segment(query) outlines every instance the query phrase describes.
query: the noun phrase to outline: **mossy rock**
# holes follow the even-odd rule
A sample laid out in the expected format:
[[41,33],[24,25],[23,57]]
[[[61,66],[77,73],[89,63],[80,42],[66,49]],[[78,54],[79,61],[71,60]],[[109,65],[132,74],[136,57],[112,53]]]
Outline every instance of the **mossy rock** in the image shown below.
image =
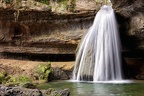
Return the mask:
[[9,80],[8,78],[7,83],[12,83],[16,84],[17,83],[21,83],[32,82],[31,78],[28,77],[24,75],[20,76],[9,76]]
[[7,75],[6,71],[4,69],[0,68],[0,84],[5,83],[7,80],[8,79],[6,75]]
[[49,75],[51,72],[52,71],[51,64],[49,61],[47,64],[41,64],[37,65],[34,69],[34,76],[36,80],[48,80]]
[[76,4],[76,0],[69,0],[68,9],[68,11],[73,12],[74,12]]
[[35,1],[45,4],[49,5],[49,0],[35,0]]
[[0,77],[5,77],[6,75],[6,73],[4,72],[0,72]]

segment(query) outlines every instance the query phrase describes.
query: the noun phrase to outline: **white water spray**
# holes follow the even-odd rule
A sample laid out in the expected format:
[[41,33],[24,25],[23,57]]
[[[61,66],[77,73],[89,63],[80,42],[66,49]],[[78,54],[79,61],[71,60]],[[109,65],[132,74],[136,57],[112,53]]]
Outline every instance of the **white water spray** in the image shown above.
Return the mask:
[[111,6],[103,5],[101,8],[98,12],[94,20],[94,22],[92,26],[89,29],[82,41],[78,51],[75,63],[73,74],[73,80],[77,80],[96,81],[103,81],[116,80],[120,80],[122,79],[121,64],[121,50],[119,37],[118,33],[117,24],[115,18],[114,11]]

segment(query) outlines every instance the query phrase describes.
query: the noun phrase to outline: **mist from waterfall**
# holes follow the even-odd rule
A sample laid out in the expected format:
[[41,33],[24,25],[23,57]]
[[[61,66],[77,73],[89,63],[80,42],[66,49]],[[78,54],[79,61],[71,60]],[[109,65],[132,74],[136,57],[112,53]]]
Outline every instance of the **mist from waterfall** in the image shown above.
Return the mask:
[[80,43],[79,49],[77,53],[74,69],[73,74],[73,80],[82,81],[103,81],[116,80],[120,80],[122,79],[121,62],[121,49],[119,36],[114,11],[112,8],[112,6],[105,5],[101,7],[101,8],[97,13],[94,20],[93,25],[91,26],[82,40],[81,45]]

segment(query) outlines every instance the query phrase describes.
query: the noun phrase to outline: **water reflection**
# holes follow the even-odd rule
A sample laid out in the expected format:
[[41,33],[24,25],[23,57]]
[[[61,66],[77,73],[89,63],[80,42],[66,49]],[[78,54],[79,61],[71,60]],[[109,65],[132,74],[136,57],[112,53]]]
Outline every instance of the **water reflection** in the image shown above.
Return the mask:
[[53,88],[59,89],[70,88],[71,94],[70,96],[144,96],[144,81],[140,82],[126,83],[99,83],[83,82],[69,82],[63,81],[60,81],[56,82],[50,82],[47,84],[42,84],[37,86],[42,89]]
[[73,83],[75,84],[71,84],[73,85],[73,89],[77,88],[76,89],[75,91],[74,89],[74,94],[73,92],[72,96],[116,96],[120,94],[122,92],[124,92],[124,87],[119,87],[122,85],[108,84],[99,84],[85,83]]

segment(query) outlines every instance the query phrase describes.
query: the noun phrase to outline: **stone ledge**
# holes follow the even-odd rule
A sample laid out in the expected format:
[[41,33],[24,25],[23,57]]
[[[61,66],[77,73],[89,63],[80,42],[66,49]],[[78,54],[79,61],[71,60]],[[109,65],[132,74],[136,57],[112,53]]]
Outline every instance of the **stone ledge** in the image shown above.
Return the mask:
[[5,52],[10,53],[28,53],[43,54],[75,54],[75,49],[77,48],[73,47],[75,48],[70,47],[72,48],[68,47],[66,48],[62,47],[64,48],[60,48],[52,47],[54,48],[50,47],[44,48],[28,47],[0,47],[0,51],[1,53]]

